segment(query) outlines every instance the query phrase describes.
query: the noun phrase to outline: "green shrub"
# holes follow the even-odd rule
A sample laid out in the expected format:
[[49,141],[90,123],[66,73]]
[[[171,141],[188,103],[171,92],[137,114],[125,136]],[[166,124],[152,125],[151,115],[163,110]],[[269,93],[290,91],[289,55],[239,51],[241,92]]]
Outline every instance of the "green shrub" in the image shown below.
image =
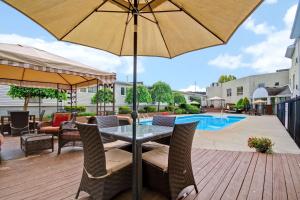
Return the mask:
[[180,108],[176,108],[174,112],[176,114],[184,114],[187,112],[185,110]]
[[186,112],[189,114],[198,114],[200,111],[198,107],[188,104],[186,106]]
[[119,109],[119,114],[130,114],[132,112],[131,108],[130,108],[127,106],[120,106]]
[[156,107],[154,106],[145,106],[144,109],[147,113],[156,112]]
[[72,106],[72,109],[71,106],[64,106],[64,109],[68,112],[78,112],[78,113],[82,112],[86,112],[86,107],[84,106]]
[[80,117],[81,116],[94,116],[97,114],[94,112],[80,112],[82,113],[79,113],[76,115]]
[[139,108],[138,113],[145,113],[147,112],[143,109],[140,109]]
[[254,137],[250,137],[248,140],[248,146],[251,148],[255,148],[257,152],[266,153],[272,153],[272,146],[274,145],[271,140],[272,139],[262,137],[260,138]]
[[171,105],[167,106],[166,105],[165,110],[168,111],[173,112],[175,110],[175,106]]
[[244,100],[242,98],[236,103],[235,108],[238,110],[244,110],[245,105],[244,104]]
[[181,104],[180,103],[179,108],[184,109],[186,109],[188,104],[184,103],[185,104]]

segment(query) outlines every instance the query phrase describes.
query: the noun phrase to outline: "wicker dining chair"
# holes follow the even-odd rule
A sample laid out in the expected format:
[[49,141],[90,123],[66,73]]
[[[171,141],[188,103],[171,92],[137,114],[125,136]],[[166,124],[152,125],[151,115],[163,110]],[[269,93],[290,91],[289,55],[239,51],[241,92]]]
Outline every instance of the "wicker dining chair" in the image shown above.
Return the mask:
[[131,176],[132,168],[131,164],[132,160],[132,154],[128,152],[119,149],[115,149],[105,152],[101,137],[99,131],[98,126],[93,124],[88,124],[76,123],[79,130],[83,145],[84,155],[83,173],[78,191],[76,195],[75,199],[77,199],[81,191],[85,191],[90,195],[92,199],[102,200],[107,200],[112,198],[121,192],[130,188],[131,186]]
[[[152,126],[153,125],[166,126],[170,127],[174,127],[176,118],[176,116],[169,116],[155,115],[157,116],[153,116]],[[170,144],[170,140],[171,136],[170,136],[168,137],[167,137],[155,140],[155,142],[166,145],[168,145]]]
[[[149,151],[154,149],[157,148],[163,147],[164,145],[168,145],[170,144],[170,140],[171,136],[167,136],[169,137],[166,137],[158,139],[148,142],[147,142],[142,145],[143,151]],[[175,123],[176,116],[170,116],[154,115],[153,118],[152,125],[166,126],[170,127],[174,127]]]
[[147,152],[143,154],[143,176],[145,185],[154,190],[158,191],[166,196],[171,200],[175,200],[184,194],[185,190],[188,186],[194,186],[196,192],[198,193],[197,186],[193,174],[191,159],[191,150],[193,138],[195,131],[198,122],[191,122],[193,123],[179,124],[175,125],[173,133],[171,137],[170,146],[164,146]]
[[10,114],[10,121],[11,135],[21,135],[22,132],[29,132],[29,111],[11,111]]
[[[119,126],[119,121],[117,116],[115,115],[110,115],[108,116],[95,116],[90,118],[88,122],[90,124],[97,124],[99,128],[101,128],[114,127]],[[102,135],[102,139],[103,143],[107,143],[116,141],[116,140],[103,136]]]

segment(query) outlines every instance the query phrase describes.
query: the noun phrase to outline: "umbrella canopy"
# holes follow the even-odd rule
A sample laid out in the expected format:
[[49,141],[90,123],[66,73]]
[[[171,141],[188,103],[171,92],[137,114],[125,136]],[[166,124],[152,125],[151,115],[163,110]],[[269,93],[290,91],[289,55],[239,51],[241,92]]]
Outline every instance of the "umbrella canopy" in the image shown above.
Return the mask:
[[101,49],[117,55],[133,55],[133,110],[132,114],[133,122],[133,134],[132,138],[133,154],[133,199],[141,199],[142,188],[140,184],[142,175],[141,164],[141,155],[137,154],[137,150],[141,152],[136,141],[136,124],[137,114],[136,93],[137,71],[137,56],[157,56],[171,58],[187,52],[217,45],[225,44],[240,25],[263,0],[151,0],[63,0],[53,0],[49,1],[41,0],[3,0],[7,3],[23,13],[42,26],[59,40],[67,41]]
[[27,46],[11,44],[0,44],[0,83],[5,84],[13,84],[28,87],[42,87],[68,89],[72,86],[75,85],[79,87],[94,84],[97,82],[103,84],[103,83],[108,84],[114,83],[116,76],[114,73],[110,73],[95,69],[85,65],[50,53],[42,50]]
[[267,101],[259,99],[260,100],[256,100],[252,103],[257,104],[263,104],[267,103]]
[[220,100],[224,100],[226,99],[216,96],[208,99],[208,100],[212,101],[217,100],[222,101]]
[[[138,24],[137,55],[150,56],[157,56],[171,58],[187,52],[226,43],[238,27],[246,18],[263,0],[162,0],[139,0],[137,4],[136,12],[138,12]],[[60,40],[77,43],[107,51],[117,55],[134,55],[133,39],[134,26],[133,13],[133,0],[65,0],[54,0],[48,1],[36,0],[32,1],[6,0],[4,1],[20,11],[42,26],[55,37]]]

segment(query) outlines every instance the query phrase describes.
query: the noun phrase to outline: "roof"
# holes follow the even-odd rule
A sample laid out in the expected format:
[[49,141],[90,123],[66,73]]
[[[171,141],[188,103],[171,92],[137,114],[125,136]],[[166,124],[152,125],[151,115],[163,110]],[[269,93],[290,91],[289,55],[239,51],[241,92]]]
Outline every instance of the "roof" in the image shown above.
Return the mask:
[[288,85],[281,87],[266,87],[267,93],[268,91],[269,96],[289,96],[291,95],[291,91]]
[[260,87],[256,89],[253,93],[253,99],[262,98],[266,98],[270,96],[282,96],[286,97],[287,96],[291,96],[292,94],[289,86],[287,84],[286,86],[278,87]]
[[297,10],[295,17],[294,22],[292,29],[291,35],[290,38],[293,39],[300,38],[300,12],[299,5],[300,7],[300,2],[299,2]]
[[286,58],[290,58],[291,59],[294,53],[295,49],[295,44],[288,46],[286,50],[285,56]]
[[12,84],[31,87],[48,87],[57,88],[58,84],[60,88],[69,88],[73,85],[81,86],[95,84],[97,79],[99,84],[110,84],[114,82],[116,78],[116,74],[102,71],[80,63],[68,59],[33,47],[13,44],[8,44],[0,43],[0,83],[5,84]]

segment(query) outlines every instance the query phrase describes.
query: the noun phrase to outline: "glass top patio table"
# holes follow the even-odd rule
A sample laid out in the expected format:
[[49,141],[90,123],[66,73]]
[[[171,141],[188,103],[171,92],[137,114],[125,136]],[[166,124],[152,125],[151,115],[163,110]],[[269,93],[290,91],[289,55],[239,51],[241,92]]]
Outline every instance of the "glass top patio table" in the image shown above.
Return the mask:
[[[143,143],[161,138],[166,137],[171,135],[173,131],[173,127],[160,126],[154,125],[137,125],[136,128],[136,139],[137,143]],[[121,140],[129,142],[132,142],[132,125],[124,125],[126,126],[121,126],[105,128],[100,128],[100,131],[104,136],[111,137],[115,139]]]

